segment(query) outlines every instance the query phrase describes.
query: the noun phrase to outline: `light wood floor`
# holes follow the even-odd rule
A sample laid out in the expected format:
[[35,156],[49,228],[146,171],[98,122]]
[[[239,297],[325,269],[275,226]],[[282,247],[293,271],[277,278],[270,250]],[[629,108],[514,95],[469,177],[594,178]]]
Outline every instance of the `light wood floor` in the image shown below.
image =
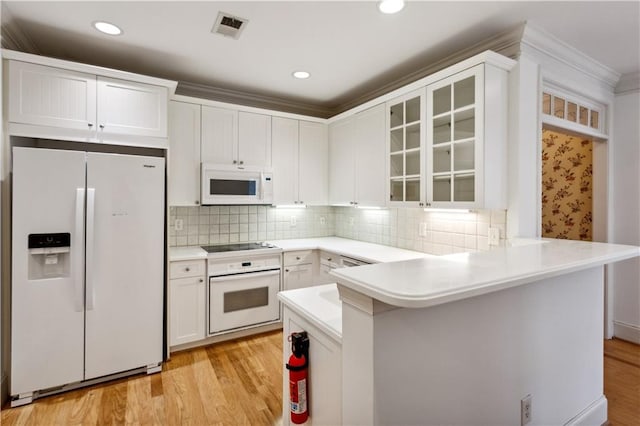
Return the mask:
[[[282,333],[277,331],[240,340],[222,343],[173,354],[161,374],[134,377],[41,399],[27,406],[2,410],[0,424],[5,425],[101,425],[105,424],[160,425],[272,425],[281,423]],[[640,346],[616,339],[605,342],[604,368],[605,372],[605,394],[609,402],[609,425],[614,426],[640,426]]]

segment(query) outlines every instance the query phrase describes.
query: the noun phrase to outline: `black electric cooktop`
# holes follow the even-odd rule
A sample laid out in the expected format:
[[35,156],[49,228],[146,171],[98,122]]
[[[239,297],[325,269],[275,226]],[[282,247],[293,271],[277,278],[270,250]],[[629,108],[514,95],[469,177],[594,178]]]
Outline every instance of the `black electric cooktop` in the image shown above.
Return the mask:
[[209,253],[218,253],[225,252],[242,251],[263,249],[278,248],[271,244],[265,243],[256,242],[258,243],[243,243],[222,245],[218,245],[202,246],[203,249]]

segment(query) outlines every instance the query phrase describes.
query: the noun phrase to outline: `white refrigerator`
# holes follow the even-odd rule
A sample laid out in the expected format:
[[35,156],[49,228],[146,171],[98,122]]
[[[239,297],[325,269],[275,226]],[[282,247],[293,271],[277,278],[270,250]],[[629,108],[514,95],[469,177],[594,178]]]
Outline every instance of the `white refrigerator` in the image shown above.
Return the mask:
[[37,148],[13,147],[12,226],[12,283],[11,392],[15,405],[28,402],[41,391],[144,367],[150,372],[159,370],[163,356],[165,221],[165,160],[157,157]]

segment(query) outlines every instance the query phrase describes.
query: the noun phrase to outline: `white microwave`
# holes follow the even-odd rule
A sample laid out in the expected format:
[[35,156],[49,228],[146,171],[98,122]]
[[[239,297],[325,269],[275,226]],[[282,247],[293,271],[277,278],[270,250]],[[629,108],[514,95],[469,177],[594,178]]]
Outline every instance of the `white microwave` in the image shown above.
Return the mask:
[[227,205],[248,204],[273,204],[273,174],[262,169],[246,167],[242,170],[234,166],[203,164],[201,168],[201,205]]

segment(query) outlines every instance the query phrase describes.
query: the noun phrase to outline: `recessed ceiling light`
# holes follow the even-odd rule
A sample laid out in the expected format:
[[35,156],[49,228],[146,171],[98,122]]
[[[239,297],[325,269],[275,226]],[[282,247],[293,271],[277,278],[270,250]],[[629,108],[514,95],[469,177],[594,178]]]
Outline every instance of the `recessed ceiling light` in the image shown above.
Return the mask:
[[117,26],[113,24],[107,22],[101,21],[94,21],[93,24],[94,28],[103,33],[110,35],[121,35],[123,31]]
[[404,0],[383,0],[379,2],[378,7],[381,12],[387,14],[392,14],[396,13],[400,11],[404,8],[405,4]]
[[310,73],[309,73],[305,71],[296,71],[292,73],[293,77],[300,79],[306,79],[310,77]]

